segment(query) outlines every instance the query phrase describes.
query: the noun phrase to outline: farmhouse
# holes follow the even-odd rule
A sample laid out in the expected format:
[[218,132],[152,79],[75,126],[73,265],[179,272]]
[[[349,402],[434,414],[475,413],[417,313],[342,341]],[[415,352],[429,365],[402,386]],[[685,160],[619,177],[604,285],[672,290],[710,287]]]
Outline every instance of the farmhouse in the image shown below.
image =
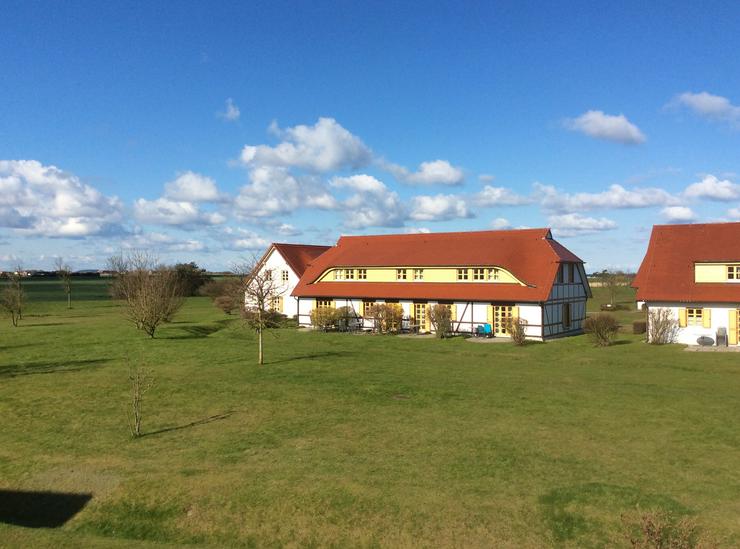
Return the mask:
[[266,275],[277,279],[276,292],[272,299],[271,308],[289,317],[293,317],[298,314],[297,299],[290,297],[300,278],[304,273],[309,263],[329,249],[331,246],[326,246],[295,244],[272,243],[258,263],[258,269]]
[[429,307],[434,304],[449,304],[454,332],[475,332],[478,325],[489,324],[495,336],[508,336],[507,326],[512,318],[520,318],[526,325],[527,337],[539,340],[580,333],[585,316],[586,300],[591,295],[582,260],[553,239],[549,229],[518,230],[341,237],[335,246],[316,258],[307,268],[293,292],[298,299],[298,321],[301,326],[311,325],[310,313],[315,308],[349,306],[357,317],[361,328],[370,329],[374,323],[368,314],[374,304],[397,303],[403,308],[403,328],[427,332],[433,330],[429,318]]
[[723,331],[729,344],[738,345],[738,316],[740,309],[740,223],[717,223],[711,224],[676,225],[654,225],[646,255],[632,284],[637,290],[638,307],[646,306],[649,311],[668,308],[679,327],[677,342],[696,346],[700,337],[710,338],[715,342],[725,342]]

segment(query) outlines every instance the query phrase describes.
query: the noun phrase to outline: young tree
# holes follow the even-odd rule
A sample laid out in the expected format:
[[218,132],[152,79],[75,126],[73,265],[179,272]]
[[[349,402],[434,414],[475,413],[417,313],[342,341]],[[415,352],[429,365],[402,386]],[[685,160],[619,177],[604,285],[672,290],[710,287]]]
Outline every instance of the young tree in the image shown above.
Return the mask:
[[68,309],[72,308],[71,304],[72,286],[72,272],[70,266],[64,263],[63,258],[59,257],[55,263],[57,275],[67,296],[67,301]]
[[201,268],[194,262],[188,263],[179,263],[174,266],[175,271],[176,271],[185,296],[192,296],[196,295],[199,289],[211,279],[206,273],[206,270]]
[[131,409],[128,416],[130,429],[132,437],[136,438],[141,436],[141,431],[143,415],[142,403],[145,393],[154,385],[154,378],[151,371],[137,364],[133,364],[129,358],[129,366],[130,400]]
[[25,294],[21,282],[21,271],[20,267],[14,273],[9,274],[9,283],[4,287],[0,293],[0,307],[10,314],[12,325],[18,327],[18,321],[22,319],[22,312],[25,302]]
[[258,364],[262,366],[264,362],[263,341],[263,334],[266,329],[278,327],[280,315],[276,315],[271,309],[274,298],[282,296],[285,291],[282,283],[273,271],[269,269],[264,269],[257,258],[253,257],[251,261],[236,266],[234,270],[238,277],[239,283],[234,286],[243,304],[242,315],[247,325],[257,333],[258,341]]
[[111,291],[113,296],[124,301],[126,306],[125,315],[135,326],[153,338],[159,325],[170,320],[183,304],[184,299],[179,277],[174,269],[160,265],[155,257],[146,252],[134,251],[125,256],[115,256],[109,259],[109,268],[116,272]]
[[429,312],[430,321],[437,337],[442,338],[448,337],[452,333],[451,310],[450,306],[442,304],[435,304],[430,307]]
[[615,303],[616,294],[619,288],[629,286],[629,279],[622,271],[609,271],[605,270],[601,273],[600,277],[604,287],[608,290],[610,298],[610,303],[613,308]]

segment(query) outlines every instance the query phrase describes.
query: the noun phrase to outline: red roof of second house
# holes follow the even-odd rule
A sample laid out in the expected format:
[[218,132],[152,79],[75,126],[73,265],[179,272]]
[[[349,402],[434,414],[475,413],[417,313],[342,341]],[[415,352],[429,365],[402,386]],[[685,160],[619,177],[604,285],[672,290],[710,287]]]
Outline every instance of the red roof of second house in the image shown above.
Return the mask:
[[302,276],[306,270],[309,264],[322,254],[331,248],[330,246],[295,244],[279,243],[273,243],[272,245],[282,256],[298,277]]
[[694,269],[695,263],[712,262],[740,262],[740,223],[716,223],[710,224],[675,225],[657,225],[653,227],[648,249],[632,285],[637,289],[637,301],[716,302],[740,302],[740,284],[726,283],[696,283]]
[[[552,239],[549,229],[540,229],[363,236],[342,236],[336,245],[323,254],[310,265],[294,290],[292,295],[303,297],[336,297],[406,299],[438,299],[528,301],[538,302],[547,300],[561,262],[582,263],[582,260]],[[383,267],[406,266],[435,267],[474,266],[497,265],[509,271],[526,285],[518,284],[408,282],[315,282],[327,269],[339,267]]]

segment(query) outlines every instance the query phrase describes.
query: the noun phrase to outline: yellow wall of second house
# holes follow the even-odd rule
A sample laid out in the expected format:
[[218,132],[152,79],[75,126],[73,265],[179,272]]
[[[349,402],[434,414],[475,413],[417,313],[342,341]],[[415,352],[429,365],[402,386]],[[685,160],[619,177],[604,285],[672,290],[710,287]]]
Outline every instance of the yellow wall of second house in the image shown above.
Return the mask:
[[727,264],[706,264],[695,264],[695,282],[699,283],[720,282],[727,282]]
[[[355,278],[347,280],[335,279],[334,271],[342,271],[346,269],[329,269],[319,278],[318,282],[330,282],[339,281],[351,283],[356,281],[365,282],[397,282],[397,269],[402,268],[406,270],[406,281],[414,282],[479,282],[502,283],[515,283],[525,285],[505,269],[499,268],[499,275],[498,280],[487,280],[487,269],[492,267],[484,267],[485,271],[485,280],[473,280],[473,267],[460,267],[468,270],[468,280],[459,281],[457,277],[457,268],[445,267],[366,267],[367,278],[359,281],[357,271],[363,267],[353,269]],[[423,269],[423,280],[414,280],[414,269]]]

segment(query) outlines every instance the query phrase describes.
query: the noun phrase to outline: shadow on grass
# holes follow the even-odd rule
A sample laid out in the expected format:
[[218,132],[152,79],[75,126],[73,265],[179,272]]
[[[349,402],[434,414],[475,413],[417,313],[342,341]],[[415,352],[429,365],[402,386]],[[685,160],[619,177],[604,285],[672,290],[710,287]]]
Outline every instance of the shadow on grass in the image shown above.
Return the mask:
[[61,326],[69,323],[56,322],[42,323],[23,324],[22,320],[17,327],[22,328],[44,327]]
[[82,494],[55,492],[38,492],[11,490],[0,490],[0,522],[32,528],[57,528],[62,526],[84,508],[92,498],[92,494]]
[[26,375],[57,373],[80,371],[89,367],[102,365],[111,359],[90,359],[88,360],[75,360],[60,362],[42,362],[21,364],[5,366],[0,366],[0,378],[11,378]]
[[234,411],[232,410],[206,418],[182,425],[164,428],[154,431],[143,433],[140,438],[176,431],[185,429],[226,419],[233,415]]
[[354,353],[338,351],[327,351],[327,352],[307,354],[307,355],[296,356],[277,360],[267,360],[265,364],[276,364],[292,362],[302,360],[308,360],[326,358],[346,357],[355,355]]
[[229,320],[219,320],[214,323],[206,325],[198,325],[177,327],[177,331],[184,332],[184,335],[169,336],[161,338],[174,340],[185,339],[196,339],[205,338],[212,334],[220,331],[227,327],[229,323]]

